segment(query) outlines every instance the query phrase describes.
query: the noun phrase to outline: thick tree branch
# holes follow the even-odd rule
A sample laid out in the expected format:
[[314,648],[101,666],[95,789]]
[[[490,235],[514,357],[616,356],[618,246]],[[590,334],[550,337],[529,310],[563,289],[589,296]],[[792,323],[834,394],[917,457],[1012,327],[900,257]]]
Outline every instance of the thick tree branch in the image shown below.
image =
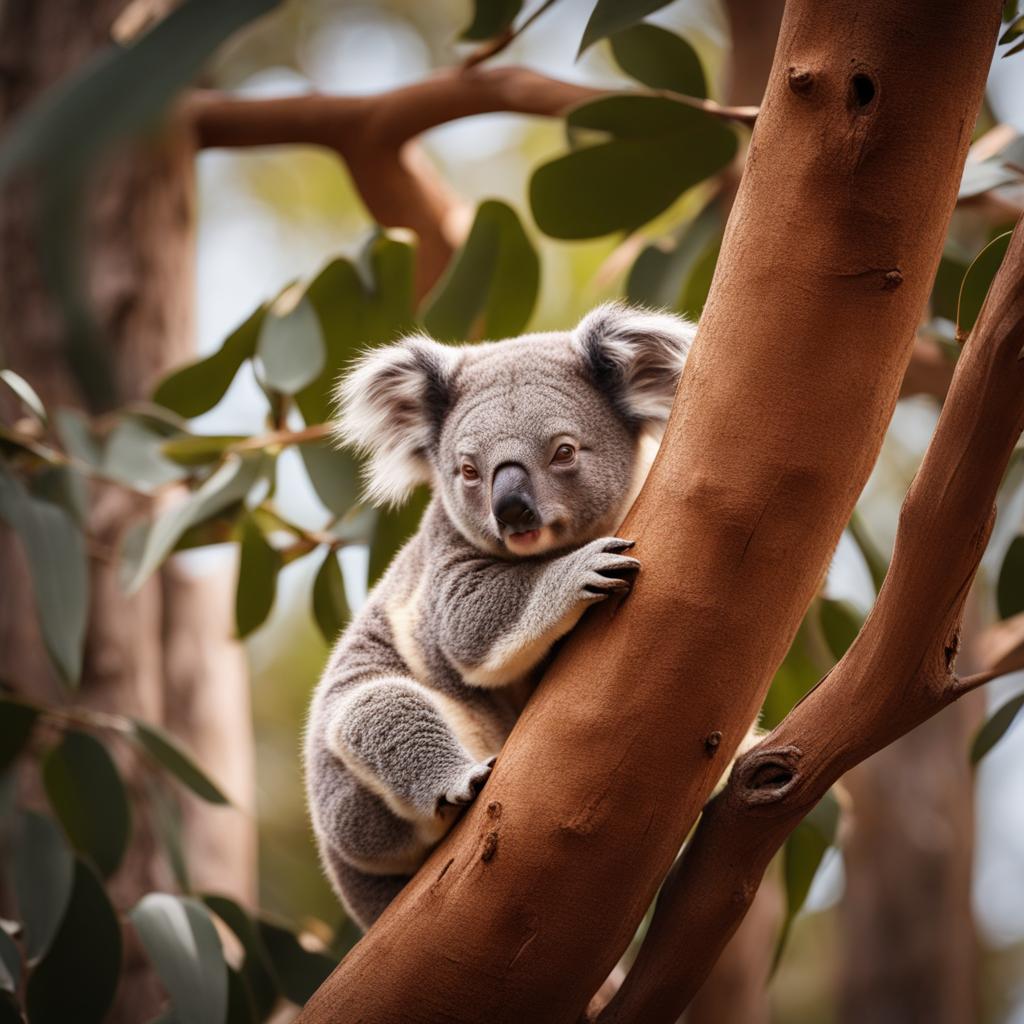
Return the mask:
[[[513,731],[479,800],[303,1010],[305,1024],[368,1020],[377,1023],[575,1021],[621,954],[763,696],[796,630],[878,453],[941,251],[999,24],[999,7],[989,1],[788,0],[773,70],[708,302],[658,459],[622,531],[635,538],[643,569],[628,600],[592,610],[565,643]],[[799,760],[787,751],[780,771],[751,759],[756,787],[785,791]],[[700,895],[711,906],[721,894]]]
[[953,673],[964,601],[992,528],[995,495],[1024,422],[1024,226],[1021,221],[959,363],[931,445],[904,503],[892,563],[873,611],[847,655],[764,741],[738,761],[726,791],[708,807],[693,841],[662,892],[648,937],[633,970],[599,1021],[673,1022],[694,994],[745,911],[768,862],[803,816],[847,770],[965,694],[1007,670],[1007,665],[963,679]]

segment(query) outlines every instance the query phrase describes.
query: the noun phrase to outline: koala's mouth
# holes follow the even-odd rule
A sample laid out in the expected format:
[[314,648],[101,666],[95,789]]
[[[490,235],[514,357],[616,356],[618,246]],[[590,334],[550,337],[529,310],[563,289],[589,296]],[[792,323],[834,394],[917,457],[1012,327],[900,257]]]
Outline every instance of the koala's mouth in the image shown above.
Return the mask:
[[556,546],[555,531],[549,526],[545,525],[531,530],[505,533],[503,539],[506,546],[512,553],[522,555],[539,553]]

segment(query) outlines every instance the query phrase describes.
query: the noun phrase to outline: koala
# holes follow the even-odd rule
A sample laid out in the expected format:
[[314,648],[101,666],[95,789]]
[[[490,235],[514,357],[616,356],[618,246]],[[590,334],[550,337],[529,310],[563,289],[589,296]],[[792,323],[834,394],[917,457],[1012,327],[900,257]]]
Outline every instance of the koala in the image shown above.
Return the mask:
[[351,917],[364,929],[374,922],[481,789],[550,652],[592,605],[628,591],[640,564],[616,531],[645,477],[672,403],[696,327],[679,317],[611,304],[597,307],[572,330],[455,347],[418,335],[372,350],[360,358],[338,386],[338,437],[367,456],[367,497],[374,502],[400,504],[417,484],[429,483],[433,495],[420,524],[337,642],[312,701],[305,742],[305,775],[311,816],[324,868]]

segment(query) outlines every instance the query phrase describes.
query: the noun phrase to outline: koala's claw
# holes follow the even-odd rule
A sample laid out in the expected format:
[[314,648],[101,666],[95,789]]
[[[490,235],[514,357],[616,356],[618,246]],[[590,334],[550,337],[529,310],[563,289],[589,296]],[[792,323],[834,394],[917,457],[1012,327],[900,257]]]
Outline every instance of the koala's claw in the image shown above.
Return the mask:
[[585,601],[601,601],[614,594],[623,594],[628,592],[640,567],[640,562],[635,558],[622,554],[634,546],[634,542],[614,537],[598,539],[583,549],[583,571],[580,585]]
[[491,772],[493,764],[496,758],[492,757],[488,761],[472,765],[443,796],[439,801],[439,807],[467,805],[473,801],[483,787]]

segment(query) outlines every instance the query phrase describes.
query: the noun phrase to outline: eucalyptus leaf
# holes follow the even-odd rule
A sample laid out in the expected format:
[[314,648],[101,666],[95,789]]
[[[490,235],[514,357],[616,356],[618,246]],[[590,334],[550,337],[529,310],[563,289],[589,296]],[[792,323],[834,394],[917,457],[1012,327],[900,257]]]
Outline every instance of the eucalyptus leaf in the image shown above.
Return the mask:
[[101,465],[103,454],[102,445],[93,431],[92,426],[87,416],[79,410],[68,407],[60,407],[55,411],[54,418],[57,433],[65,450],[70,456],[86,465],[97,468]]
[[325,345],[316,311],[311,301],[304,296],[286,312],[278,313],[276,304],[269,309],[264,317],[257,344],[257,352],[263,367],[263,378],[268,385],[281,393],[291,395],[301,390],[319,377],[324,368],[326,356]]
[[459,39],[467,41],[485,41],[495,38],[510,28],[522,7],[522,0],[474,0],[474,9],[472,21],[460,34]]
[[815,607],[813,604],[801,624],[790,648],[774,676],[761,712],[761,725],[768,730],[778,725],[792,709],[817,683],[831,665],[822,661],[819,652],[820,643],[817,634],[820,630]]
[[155,892],[143,897],[130,913],[130,920],[171,999],[175,1014],[180,1020],[189,1024],[224,1024],[228,1006],[228,975],[219,937],[206,908],[196,900]]
[[475,336],[474,323],[481,322],[483,338],[505,338],[521,333],[528,323],[536,302],[540,278],[539,259],[514,210],[502,201],[489,200],[481,203],[467,239],[426,301],[423,320],[428,330],[440,340],[461,340]]
[[104,745],[86,733],[69,729],[64,735],[60,743],[47,754],[42,763],[43,780],[50,804],[75,849],[89,860],[105,878],[111,876],[120,864],[126,849],[131,829],[131,815],[129,801],[119,773]]
[[304,1005],[337,965],[337,960],[324,954],[306,950],[292,932],[275,924],[262,920],[258,924],[260,934],[284,996],[290,1001],[300,1006]]
[[100,881],[90,866],[78,859],[74,866],[74,884],[60,928],[46,955],[29,977],[26,994],[28,1014],[31,1024],[102,1024],[113,1001],[121,969],[122,939],[120,923]]
[[721,170],[736,155],[737,139],[733,131],[713,116],[663,96],[621,95],[602,98],[574,109],[566,118],[569,128],[602,131],[608,140],[572,152],[539,167],[530,181],[530,201],[538,226],[549,236],[566,239],[593,238],[613,232],[634,230],[664,211],[686,190]]
[[1024,611],[1024,535],[1020,535],[1013,540],[1004,558],[997,583],[997,603],[1000,617],[1006,619]]
[[325,641],[329,646],[333,646],[350,617],[345,594],[343,578],[337,553],[328,548],[321,566],[316,575],[312,592],[312,605],[315,620]]
[[277,578],[282,565],[281,555],[268,541],[253,516],[248,515],[243,519],[235,611],[238,636],[243,639],[261,626],[272,609],[277,589]]
[[14,881],[20,920],[24,926],[24,944],[27,960],[31,964],[40,959],[50,947],[63,917],[71,894],[74,871],[74,858],[58,826],[50,818],[31,812],[24,812],[20,818],[20,835],[14,846]]
[[198,766],[190,755],[184,751],[177,741],[155,726],[133,719],[131,731],[127,735],[177,779],[199,797],[213,804],[228,804],[229,800]]
[[977,764],[995,745],[1007,733],[1024,704],[1024,691],[1004,703],[984,722],[977,732],[972,742],[970,753],[971,764]]
[[182,466],[202,466],[222,459],[229,448],[249,439],[244,435],[201,435],[185,434],[165,440],[160,444],[160,452],[167,459]]
[[46,648],[62,679],[69,685],[76,685],[80,675],[89,599],[87,558],[82,532],[69,514],[57,504],[32,497],[0,460],[0,519],[16,532],[27,556],[38,620]]
[[47,422],[47,415],[45,407],[39,395],[23,377],[9,369],[0,369],[0,379],[19,399],[24,406],[45,425]]
[[21,954],[15,942],[6,932],[0,929],[0,990],[10,993],[15,993],[19,987],[22,971]]
[[956,322],[959,335],[966,335],[974,326],[995,275],[1001,264],[1009,244],[1010,232],[1005,232],[992,240],[979,252],[966,271],[960,287]]
[[0,697],[0,775],[7,771],[28,742],[40,712],[38,708],[14,699]]
[[687,41],[674,33],[654,25],[641,23],[615,33],[610,40],[613,55],[620,68],[641,83],[653,89],[666,90],[697,98],[707,98],[707,89],[704,71],[697,53]]
[[228,965],[227,970],[228,987],[227,1006],[224,1019],[224,1024],[257,1024],[262,1018],[257,1009],[255,998],[250,989],[248,982],[242,973]]
[[355,505],[359,492],[359,465],[349,452],[335,447],[327,440],[299,444],[298,450],[312,485],[318,497],[328,510],[338,516],[343,516]]
[[821,627],[826,641],[833,657],[837,662],[843,657],[859,633],[863,620],[856,608],[848,602],[826,598],[821,598],[818,604]]
[[251,993],[260,1019],[270,1014],[279,998],[279,985],[261,934],[253,918],[235,901],[225,896],[214,894],[205,894],[202,898],[204,903],[230,928],[241,944],[245,954],[240,973],[245,980]]
[[371,546],[369,569],[369,585],[373,585],[388,567],[396,553],[415,532],[430,498],[429,492],[424,486],[415,490],[410,498],[399,508],[378,509]]
[[597,41],[636,24],[648,15],[668,5],[673,0],[597,0],[584,31],[578,52],[581,54]]
[[187,893],[191,890],[191,885],[187,861],[182,840],[182,816],[180,804],[161,779],[152,779],[147,786],[148,804],[152,826],[160,841],[177,884],[181,891]]
[[152,489],[183,478],[185,474],[184,470],[165,456],[163,448],[167,442],[162,432],[154,429],[148,424],[134,417],[128,417],[121,420],[107,438],[101,469],[105,474],[136,489]]

